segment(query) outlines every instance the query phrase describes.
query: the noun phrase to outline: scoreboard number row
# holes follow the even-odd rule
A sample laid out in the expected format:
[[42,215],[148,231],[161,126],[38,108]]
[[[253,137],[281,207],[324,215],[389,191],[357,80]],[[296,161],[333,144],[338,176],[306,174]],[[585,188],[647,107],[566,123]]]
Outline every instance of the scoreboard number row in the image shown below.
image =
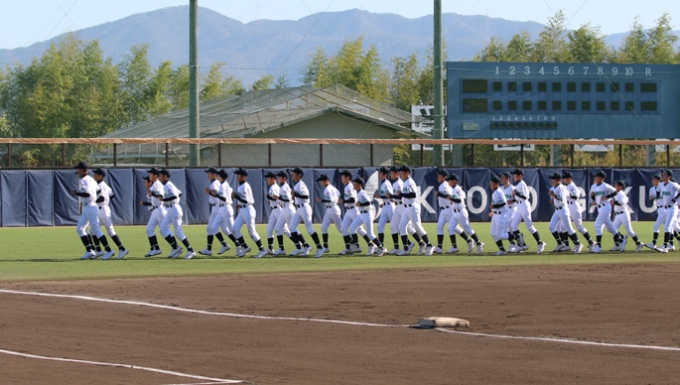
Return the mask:
[[[626,76],[636,76],[634,68],[630,67],[624,67],[620,69],[617,67],[612,67],[609,71],[605,71],[604,67],[598,66],[591,71],[592,66],[584,66],[577,68],[577,66],[570,66],[566,68],[559,66],[555,66],[546,70],[546,66],[542,66],[536,71],[534,73],[531,66],[524,66],[524,68],[509,65],[507,73],[514,76],[520,74],[529,76],[536,73],[545,77],[545,74],[558,76],[562,74],[567,74],[571,76],[577,75],[582,75],[586,76],[595,74],[599,76],[617,76],[621,75]],[[501,66],[496,66],[495,76],[505,74],[505,70],[501,71]],[[646,67],[644,75],[646,77],[652,77],[652,68]]]

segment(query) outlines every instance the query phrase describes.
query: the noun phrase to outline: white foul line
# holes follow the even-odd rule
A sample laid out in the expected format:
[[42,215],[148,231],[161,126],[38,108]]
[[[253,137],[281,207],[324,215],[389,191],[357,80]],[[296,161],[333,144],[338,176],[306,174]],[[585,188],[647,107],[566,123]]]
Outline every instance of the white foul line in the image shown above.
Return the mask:
[[666,351],[671,351],[680,352],[680,348],[674,347],[655,346],[649,345],[623,344],[600,342],[594,342],[552,337],[531,337],[517,336],[501,335],[460,331],[441,328],[436,328],[437,331],[461,335],[482,337],[502,339],[507,339],[531,341],[553,342],[560,343],[583,345],[602,347],[640,349]]
[[212,384],[226,384],[243,383],[243,381],[206,377],[207,376],[194,375],[172,371],[147,367],[125,364],[112,363],[92,361],[73,359],[43,356],[12,351],[8,350],[0,349],[0,354],[4,354],[28,358],[52,361],[74,363],[121,368],[145,371],[154,373],[194,379],[197,380],[212,381]]
[[[77,295],[56,294],[0,289],[0,293],[34,296],[73,299],[98,302],[129,305],[154,308],[197,314],[237,318],[268,320],[301,321],[337,324],[356,326],[381,327],[407,327],[411,325],[384,324],[311,318],[249,315],[245,314],[219,312],[191,309],[174,306],[155,304],[137,301],[119,300]],[[444,332],[462,335],[493,338],[536,341],[596,346],[601,347],[624,348],[680,352],[680,348],[649,345],[621,344],[601,342],[592,342],[558,338],[544,337],[528,337],[504,335],[467,332],[438,328],[436,330]]]

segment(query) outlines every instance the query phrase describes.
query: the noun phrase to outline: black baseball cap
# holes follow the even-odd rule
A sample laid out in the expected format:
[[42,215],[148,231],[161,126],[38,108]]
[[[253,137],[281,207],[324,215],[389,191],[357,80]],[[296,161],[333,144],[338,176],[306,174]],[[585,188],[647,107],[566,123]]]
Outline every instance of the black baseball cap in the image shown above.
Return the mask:
[[560,173],[554,172],[556,173],[551,174],[550,177],[551,180],[558,180],[562,179],[562,177]]
[[623,188],[626,188],[626,184],[625,182],[621,180],[617,180],[616,182],[615,180],[615,185],[619,185]]
[[597,177],[599,177],[606,178],[606,175],[604,171],[599,171],[594,175]]
[[395,166],[391,166],[393,167],[390,167],[389,171],[392,172],[399,172],[399,167]]
[[267,172],[264,176],[266,178],[276,178],[276,176],[273,172],[269,171],[271,172]]
[[523,175],[523,170],[516,168],[512,170],[511,174],[516,175]]
[[217,174],[218,172],[217,168],[211,167],[207,170],[204,171],[207,173],[213,173]]
[[88,170],[88,164],[84,162],[80,162],[73,168],[76,169]]
[[160,170],[156,168],[152,168],[147,170],[146,169],[147,173],[152,174],[159,175],[160,171]]
[[96,168],[98,169],[94,169],[93,172],[95,174],[101,175],[103,177],[107,176],[106,175],[106,171],[100,168]]
[[359,185],[364,186],[364,180],[362,178],[356,177],[358,178],[355,178],[351,181],[354,183],[361,184]]
[[573,174],[569,171],[563,171],[562,176],[564,178],[573,178]]
[[659,174],[655,174],[651,177],[654,179],[661,180],[661,175]]
[[235,172],[233,172],[237,175],[248,176],[248,173],[246,169],[242,168],[237,168]]
[[443,169],[438,169],[437,172],[438,175],[441,175],[446,178],[447,176],[448,178],[449,174],[447,170]]
[[164,169],[165,168],[158,170],[158,174],[163,174],[167,176],[169,179],[171,176],[170,170]]
[[400,171],[405,172],[409,172],[409,173],[411,172],[411,168],[409,167],[410,166],[405,165],[401,166]]
[[345,176],[350,178],[352,177],[352,173],[348,170],[342,170],[340,173],[341,176]]
[[322,181],[328,181],[330,180],[327,174],[321,174],[316,180],[317,182]]
[[452,181],[457,181],[459,180],[457,175],[454,173],[449,176],[447,180]]
[[508,172],[504,172],[500,175],[502,176],[509,179],[511,176],[512,175]]
[[217,173],[218,176],[226,180],[228,177],[228,172],[226,170],[222,169],[223,170],[219,170]]
[[381,174],[382,173],[386,175],[390,172],[390,169],[389,169],[385,167],[382,167],[378,168],[378,170]]
[[673,175],[673,174],[672,170],[668,169],[664,169],[663,171],[662,169],[662,175],[663,173],[667,174],[667,175],[672,177]]
[[146,182],[151,182],[151,181],[150,177],[146,176],[142,178],[144,179],[142,180],[148,181]]
[[496,183],[500,183],[500,179],[497,176],[493,175],[490,177],[490,181]]
[[276,176],[281,177],[287,178],[288,176],[288,174],[284,171],[280,171],[280,172],[276,174],[278,175]]
[[304,175],[304,171],[300,168],[299,167],[295,167],[292,171],[294,173],[298,174],[302,176]]

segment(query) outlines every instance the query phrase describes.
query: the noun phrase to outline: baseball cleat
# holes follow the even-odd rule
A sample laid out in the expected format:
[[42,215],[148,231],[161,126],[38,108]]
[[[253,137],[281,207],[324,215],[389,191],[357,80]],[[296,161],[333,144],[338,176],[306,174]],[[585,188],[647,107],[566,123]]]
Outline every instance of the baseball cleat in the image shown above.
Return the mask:
[[438,246],[434,248],[433,253],[438,254],[443,254],[443,249]]
[[105,251],[99,250],[100,251],[95,251],[95,252],[97,258],[105,256]]
[[602,252],[602,250],[601,246],[600,246],[596,244],[590,251],[593,253],[598,253]]
[[523,233],[520,232],[518,236],[518,243],[519,245],[523,245],[525,244],[524,239]]
[[553,252],[558,252],[562,251],[563,244],[560,243],[559,245],[558,243],[552,251]]
[[120,250],[117,259],[119,260],[123,259],[127,254],[128,256],[129,251],[126,249],[124,250]]
[[376,247],[372,245],[368,247],[367,254],[365,255],[369,256],[373,255],[374,251],[375,253]]
[[211,250],[206,248],[207,249],[200,250],[198,253],[205,256],[212,256],[213,254]]
[[217,253],[219,256],[232,248],[230,246],[225,244],[225,245],[221,247]]
[[498,251],[493,255],[498,256],[506,255],[507,253],[506,251],[500,250]]
[[477,245],[477,249],[476,254],[478,254],[478,255],[482,253],[485,245],[485,243],[481,242],[478,244]]
[[403,249],[405,250],[401,250],[397,255],[400,256],[406,256],[410,254],[410,251],[407,249]]
[[628,235],[624,235],[623,237],[623,241],[621,242],[620,249],[619,251],[622,252],[624,251],[628,240]]
[[275,250],[272,248],[268,248],[270,249],[266,249],[268,255],[275,255]]
[[350,251],[353,253],[361,253],[362,251],[361,247],[358,245],[351,245]]
[[642,250],[643,246],[643,244],[641,243],[637,243],[636,246],[636,252],[640,252]]
[[328,254],[330,253],[330,249],[328,248],[324,248],[323,251],[324,249],[324,254]]
[[149,252],[144,255],[144,257],[151,257],[157,255],[155,252],[157,250],[150,250]]
[[654,243],[647,243],[649,244],[645,244],[644,246],[650,249],[655,250],[656,250],[656,244]]
[[562,252],[566,252],[571,251],[571,247],[565,244],[563,244],[561,249],[558,251]]
[[424,255],[427,247],[426,244],[422,243],[424,244],[420,244],[419,251],[418,250],[418,255]]
[[666,247],[662,246],[655,249],[655,250],[662,253],[668,253],[668,249]]
[[321,248],[317,250],[317,252],[314,257],[317,258],[319,258],[323,256],[325,252],[325,249],[323,248]]
[[407,245],[406,250],[407,250],[407,254],[410,254],[412,250],[415,246],[415,244],[411,242]]
[[177,247],[170,252],[167,258],[175,258],[179,256],[183,251],[183,248],[179,247]]
[[350,255],[352,254],[351,250],[347,249],[342,250],[339,254],[340,255]]
[[375,256],[382,256],[389,251],[384,247],[381,248],[377,249],[374,253]]
[[246,246],[241,248],[241,255],[240,253],[239,257],[245,257],[251,250],[251,248],[250,247],[246,245]]
[[583,249],[583,244],[576,244],[578,245],[574,245],[574,249],[573,249],[575,254],[580,254]]
[[620,252],[621,250],[620,246],[618,245],[616,245],[612,247],[609,251],[614,252]]
[[102,260],[108,260],[114,256],[115,256],[115,251],[111,250],[111,251],[106,252],[104,256],[103,255]]
[[87,260],[96,258],[96,253],[93,251],[86,251],[84,255],[79,259],[82,260]]
[[264,249],[262,251],[261,249],[255,257],[256,258],[261,258],[269,254],[269,251]]
[[401,250],[399,248],[395,248],[391,250],[386,254],[393,255],[397,255],[399,254]]
[[455,247],[452,246],[450,249],[448,249],[446,253],[449,254],[451,254],[459,252],[459,249]]
[[304,249],[298,248],[297,248],[292,252],[289,254],[292,256],[296,256],[302,254],[303,250]]
[[475,244],[472,240],[467,243],[468,247],[468,251],[466,252],[471,253],[474,249]]
[[310,246],[306,246],[308,247],[304,247],[301,255],[305,256],[310,255],[308,254],[312,251],[312,247]]
[[674,251],[676,250],[674,245],[672,244],[670,244],[666,247],[668,251]]
[[433,255],[434,247],[435,246],[427,246],[425,249],[424,255],[429,256]]
[[287,254],[285,250],[280,249],[276,251],[275,251],[274,255],[277,256],[285,256]]
[[510,253],[517,253],[521,251],[521,248],[518,246],[514,244],[511,244],[508,251]]
[[189,260],[193,258],[197,255],[195,251],[191,250],[187,250],[187,252],[184,258],[184,260]]
[[548,245],[544,242],[542,242],[537,245],[537,254],[542,254],[544,252],[545,248]]

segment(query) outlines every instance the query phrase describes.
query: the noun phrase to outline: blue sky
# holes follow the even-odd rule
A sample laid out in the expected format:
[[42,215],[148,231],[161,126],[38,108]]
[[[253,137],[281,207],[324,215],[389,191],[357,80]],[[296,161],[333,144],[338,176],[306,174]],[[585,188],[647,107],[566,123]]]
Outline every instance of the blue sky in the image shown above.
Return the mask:
[[[21,47],[56,36],[62,33],[76,30],[119,19],[134,14],[171,6],[188,4],[189,0],[28,0],[15,1],[4,0],[0,14],[0,49]],[[665,0],[443,0],[444,12],[453,12],[466,15],[478,14],[518,21],[532,21],[543,22],[557,10],[563,9],[570,21],[569,27],[575,28],[585,23],[601,26],[604,33],[608,34],[628,31],[636,15],[640,16],[643,25],[650,26],[664,11],[677,16],[676,23],[680,23],[680,2]],[[199,0],[199,5],[209,8],[235,19],[245,22],[263,19],[295,20],[327,9],[332,12],[356,8],[378,13],[395,13],[411,18],[421,17],[432,13],[432,2],[425,0],[205,0]]]

